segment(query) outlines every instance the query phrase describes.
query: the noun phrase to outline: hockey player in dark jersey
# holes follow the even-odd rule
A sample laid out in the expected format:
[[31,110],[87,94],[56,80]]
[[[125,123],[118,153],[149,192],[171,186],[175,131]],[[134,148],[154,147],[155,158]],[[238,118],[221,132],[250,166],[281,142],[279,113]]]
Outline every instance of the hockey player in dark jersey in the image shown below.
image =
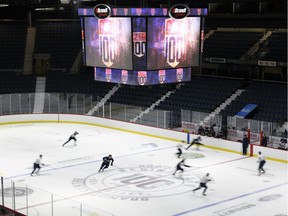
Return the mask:
[[182,147],[180,143],[177,147],[177,153],[176,154],[178,158],[180,158],[183,152],[182,151]]
[[69,142],[72,140],[74,140],[74,145],[76,145],[76,140],[77,142],[76,135],[80,134],[76,131],[69,137],[69,139],[61,146],[63,147]]
[[108,168],[110,164],[112,166],[113,166],[114,160],[112,156],[113,155],[108,155],[110,156],[103,157],[103,161],[100,168],[98,172],[104,171],[104,169]]
[[181,167],[190,167],[190,166],[185,164],[185,159],[181,160],[176,166],[176,169],[174,173],[172,174],[175,175],[177,171],[181,171],[182,174],[184,171],[185,170]]
[[204,144],[200,143],[201,139],[201,138],[199,135],[197,138],[193,139],[191,143],[186,149],[187,151],[192,145],[196,144],[197,145],[197,149],[199,149],[199,146]]

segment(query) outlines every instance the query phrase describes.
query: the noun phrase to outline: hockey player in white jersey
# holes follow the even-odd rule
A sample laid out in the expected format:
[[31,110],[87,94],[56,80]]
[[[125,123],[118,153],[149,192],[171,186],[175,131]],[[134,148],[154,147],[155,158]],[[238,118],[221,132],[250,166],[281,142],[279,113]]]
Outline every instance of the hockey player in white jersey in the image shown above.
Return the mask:
[[207,184],[208,181],[211,181],[211,178],[208,176],[211,174],[207,173],[206,175],[201,178],[199,187],[198,187],[194,189],[193,188],[193,192],[194,192],[202,188],[203,186],[204,190],[202,194],[205,196],[206,196],[206,193],[205,193],[208,188],[206,184]]
[[258,169],[259,175],[260,175],[266,172],[265,171],[263,168],[266,162],[265,157],[260,150],[258,153],[258,161],[257,161],[259,164]]
[[69,137],[69,139],[61,146],[63,147],[69,142],[72,140],[74,140],[74,145],[76,145],[77,139],[76,140],[76,135],[80,134],[76,131]]

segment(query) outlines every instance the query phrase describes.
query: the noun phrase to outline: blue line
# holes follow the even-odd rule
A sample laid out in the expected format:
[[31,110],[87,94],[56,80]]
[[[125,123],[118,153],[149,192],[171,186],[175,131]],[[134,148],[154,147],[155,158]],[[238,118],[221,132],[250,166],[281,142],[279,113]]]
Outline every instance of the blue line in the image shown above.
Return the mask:
[[[70,165],[65,166],[57,168],[46,169],[40,172],[42,172],[42,173],[51,171],[58,170],[66,168],[68,168],[77,166],[84,165],[97,162],[102,162],[102,157],[101,159],[92,161],[86,162]],[[141,152],[133,153],[120,156],[114,157],[115,158],[120,158],[129,156],[133,155],[132,156],[139,154],[155,151],[158,151],[167,149],[171,148],[175,148],[175,146],[171,146],[169,147],[161,148],[157,149],[149,150]],[[5,179],[11,179],[20,177],[30,175],[30,172],[29,174],[25,173],[27,174],[21,174],[14,176],[12,176],[4,178]]]
[[191,212],[193,212],[206,208],[221,204],[227,202],[235,200],[241,198],[251,195],[268,190],[288,184],[288,182],[286,182],[284,183],[267,188],[256,191],[249,193],[248,193],[238,196],[224,200],[214,203],[213,203],[203,206],[193,209],[179,213],[172,215],[173,216],[178,216],[190,213]]

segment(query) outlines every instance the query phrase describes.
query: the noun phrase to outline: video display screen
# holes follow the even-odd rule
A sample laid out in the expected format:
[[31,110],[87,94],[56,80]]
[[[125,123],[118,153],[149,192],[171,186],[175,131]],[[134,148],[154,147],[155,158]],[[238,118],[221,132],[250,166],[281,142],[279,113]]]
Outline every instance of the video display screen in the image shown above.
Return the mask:
[[146,19],[147,18],[143,17],[132,18],[133,34],[133,69],[140,70],[146,69],[147,53],[146,55],[147,44],[147,40]]
[[148,33],[147,38],[147,69],[149,70],[165,68],[188,67],[195,66],[199,66],[200,37],[200,25],[201,17],[187,17],[183,19],[176,19],[164,17],[148,17],[147,30]]
[[189,81],[191,80],[191,68],[175,68],[171,69],[151,70],[128,70],[118,69],[104,68],[94,67],[94,79],[98,81],[102,81],[106,82],[117,83],[132,85],[153,85],[158,84],[173,83]]
[[186,6],[174,6],[170,8],[111,8],[107,6],[108,13],[104,18],[99,16],[100,11],[95,9],[99,8],[104,10],[105,4],[100,4],[92,8],[79,8],[78,13],[81,18],[83,61],[84,65],[94,67],[95,80],[132,85],[148,85],[183,82],[189,81],[194,67],[198,67],[201,63],[204,32],[204,18],[207,14],[207,8],[191,8],[187,9],[187,14],[180,18],[175,18],[172,13],[173,9],[186,9]]
[[131,70],[133,65],[132,62],[132,37],[131,22],[131,18],[125,17],[121,18],[117,17],[103,19],[99,19],[95,17],[84,17],[85,41],[85,58],[87,66],[117,68],[119,68]]

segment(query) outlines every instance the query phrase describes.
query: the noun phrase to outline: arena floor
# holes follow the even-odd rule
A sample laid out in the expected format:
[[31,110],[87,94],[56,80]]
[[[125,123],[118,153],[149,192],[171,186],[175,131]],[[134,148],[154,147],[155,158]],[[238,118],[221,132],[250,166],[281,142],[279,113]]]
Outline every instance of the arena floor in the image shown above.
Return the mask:
[[[259,176],[257,170],[257,159],[236,154],[218,151],[203,147],[198,150],[193,146],[188,151],[184,150],[185,163],[191,167],[185,167],[184,173],[173,176],[176,164],[180,161],[175,154],[178,143],[161,139],[113,130],[89,125],[47,123],[25,124],[0,125],[0,173],[4,178],[4,201],[6,205],[30,216],[107,216],[111,215],[122,216],[178,216],[182,215],[193,216],[247,216],[251,215],[272,216],[287,216],[287,193],[288,189],[287,164],[270,161],[265,164],[266,173]],[[207,184],[207,196],[202,195],[203,188],[193,193],[192,190],[198,186],[200,178],[208,172],[214,180]],[[31,177],[32,165],[35,160],[42,153],[44,165],[38,175]],[[110,154],[114,157],[114,165],[102,172],[98,172],[103,157]],[[62,145],[74,131],[79,131],[77,146],[72,141],[62,148]],[[11,198],[15,190],[15,199]]]

